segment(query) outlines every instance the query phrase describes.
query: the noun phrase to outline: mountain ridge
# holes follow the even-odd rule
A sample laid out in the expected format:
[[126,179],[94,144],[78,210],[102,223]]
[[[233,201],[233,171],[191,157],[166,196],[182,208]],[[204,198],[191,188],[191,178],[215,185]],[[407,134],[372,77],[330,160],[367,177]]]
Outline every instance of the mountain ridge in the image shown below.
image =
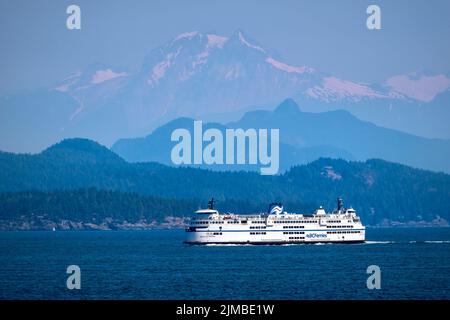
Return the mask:
[[432,75],[406,75],[390,79],[389,84],[368,85],[342,79],[307,66],[294,66],[287,63],[238,30],[231,37],[195,32],[180,35],[148,53],[139,70],[133,72],[103,64],[93,64],[63,80],[54,86],[28,94],[0,97],[0,149],[8,151],[35,152],[64,138],[73,137],[87,137],[108,145],[120,138],[142,136],[164,123],[179,117],[207,118],[211,121],[225,122],[255,108],[267,108],[291,96],[302,106],[303,111],[316,112],[344,109],[364,120],[387,127],[424,136],[450,138],[450,131],[445,119],[449,117],[450,90],[450,79],[446,74]]
[[[224,133],[225,128],[236,129],[280,129],[280,168],[285,171],[294,165],[307,163],[321,157],[343,158],[349,160],[364,160],[372,158],[379,158],[420,168],[441,171],[450,172],[450,165],[447,161],[450,157],[450,140],[423,138],[390,129],[383,128],[366,121],[362,121],[346,110],[336,110],[319,113],[302,112],[293,99],[286,99],[272,111],[266,110],[260,110],[248,112],[239,120],[225,124],[209,123],[203,123],[204,128],[217,128]],[[143,138],[119,140],[110,148],[129,162],[155,161],[171,165],[170,152],[174,144],[170,139],[171,132],[177,128],[184,128],[193,133],[193,119],[181,118],[169,122]],[[213,165],[204,168],[233,170],[232,166]],[[256,167],[247,167],[253,170]],[[429,156],[424,158],[424,153]],[[246,167],[236,167],[241,169]]]

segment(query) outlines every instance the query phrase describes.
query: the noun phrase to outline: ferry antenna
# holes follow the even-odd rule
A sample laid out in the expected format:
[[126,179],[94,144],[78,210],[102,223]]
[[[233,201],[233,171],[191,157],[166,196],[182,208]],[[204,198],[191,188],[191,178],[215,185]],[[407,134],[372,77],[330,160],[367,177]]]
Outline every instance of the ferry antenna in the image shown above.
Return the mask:
[[208,209],[212,209],[210,210],[214,209],[214,202],[215,202],[214,198],[210,198],[212,199],[208,201]]

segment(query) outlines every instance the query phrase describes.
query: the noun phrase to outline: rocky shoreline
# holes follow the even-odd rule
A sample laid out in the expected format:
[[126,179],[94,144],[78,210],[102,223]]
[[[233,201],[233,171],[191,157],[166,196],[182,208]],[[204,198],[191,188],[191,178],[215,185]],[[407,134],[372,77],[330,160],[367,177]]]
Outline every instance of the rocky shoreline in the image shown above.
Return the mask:
[[383,228],[388,227],[398,228],[405,227],[448,227],[450,226],[449,222],[445,219],[438,217],[437,218],[431,221],[426,221],[422,220],[416,221],[410,221],[402,222],[385,219],[380,223],[376,225],[369,227],[379,227]]
[[0,231],[58,231],[81,230],[96,230],[100,231],[115,230],[140,230],[163,229],[177,229],[184,228],[187,219],[183,217],[175,217],[169,216],[160,222],[155,220],[151,221],[142,220],[137,222],[120,221],[116,221],[110,218],[105,219],[99,222],[92,222],[74,221],[66,219],[62,219],[57,221],[50,220],[45,218],[41,219],[37,218],[31,219],[26,219],[24,216],[17,220],[0,220]]

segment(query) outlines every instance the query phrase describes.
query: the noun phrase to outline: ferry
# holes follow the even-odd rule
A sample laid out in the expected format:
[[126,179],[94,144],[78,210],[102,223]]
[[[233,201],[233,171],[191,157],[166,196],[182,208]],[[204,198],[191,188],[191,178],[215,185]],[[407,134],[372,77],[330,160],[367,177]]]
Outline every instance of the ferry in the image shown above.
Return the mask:
[[274,203],[270,204],[268,212],[252,215],[241,215],[230,213],[220,213],[214,207],[214,198],[208,202],[208,208],[195,211],[195,216],[189,222],[186,229],[186,238],[185,243],[192,244],[285,244],[308,243],[361,243],[365,241],[365,227],[353,208],[344,208],[343,201],[340,197],[337,202],[337,209],[328,214],[321,206],[312,214],[289,213],[284,211],[282,203]]

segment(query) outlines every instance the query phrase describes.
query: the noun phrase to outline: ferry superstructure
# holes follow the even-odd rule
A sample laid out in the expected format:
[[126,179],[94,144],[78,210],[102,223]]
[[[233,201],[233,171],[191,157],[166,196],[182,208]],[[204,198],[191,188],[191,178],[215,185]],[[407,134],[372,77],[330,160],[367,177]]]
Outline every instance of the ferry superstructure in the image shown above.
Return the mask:
[[208,208],[197,210],[194,217],[190,221],[186,229],[186,243],[193,244],[280,244],[303,243],[360,243],[365,241],[365,227],[353,208],[344,208],[342,199],[338,199],[338,208],[329,214],[321,207],[312,214],[308,215],[295,213],[289,213],[283,210],[281,203],[271,203],[268,212],[254,215],[223,214],[214,208],[214,198],[208,204]]

